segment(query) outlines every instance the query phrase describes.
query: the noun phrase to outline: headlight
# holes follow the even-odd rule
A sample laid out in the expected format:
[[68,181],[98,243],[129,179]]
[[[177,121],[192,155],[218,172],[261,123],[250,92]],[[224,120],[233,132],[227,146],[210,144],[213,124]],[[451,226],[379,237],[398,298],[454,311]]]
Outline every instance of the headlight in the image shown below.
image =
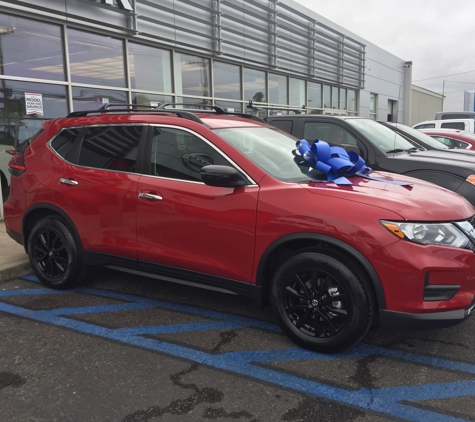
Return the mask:
[[430,244],[462,248],[474,250],[475,246],[464,232],[455,225],[451,223],[421,223],[399,222],[381,221],[382,225],[399,238],[425,245]]
[[475,185],[475,175],[471,175],[467,177],[466,180],[468,182]]

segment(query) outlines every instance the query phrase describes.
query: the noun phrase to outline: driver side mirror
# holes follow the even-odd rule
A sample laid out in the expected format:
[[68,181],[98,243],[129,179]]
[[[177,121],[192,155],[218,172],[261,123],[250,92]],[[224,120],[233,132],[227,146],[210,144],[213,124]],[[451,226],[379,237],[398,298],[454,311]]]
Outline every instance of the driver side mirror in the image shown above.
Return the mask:
[[208,165],[201,168],[200,173],[202,181],[207,185],[211,186],[222,187],[237,188],[245,186],[246,182],[241,175],[235,168],[227,166],[217,165]]

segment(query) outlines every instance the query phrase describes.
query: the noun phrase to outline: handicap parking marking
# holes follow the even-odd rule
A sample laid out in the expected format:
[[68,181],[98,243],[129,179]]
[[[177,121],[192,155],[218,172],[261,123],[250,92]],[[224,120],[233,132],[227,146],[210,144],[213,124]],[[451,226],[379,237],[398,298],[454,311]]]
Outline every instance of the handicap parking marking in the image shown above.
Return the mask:
[[[444,399],[468,396],[475,396],[475,380],[471,380],[380,388],[367,389],[363,388],[353,391],[304,378],[264,366],[258,364],[289,361],[312,361],[357,358],[378,355],[468,374],[475,374],[475,365],[377,346],[360,344],[346,351],[333,355],[322,354],[295,347],[279,350],[234,351],[217,354],[144,336],[156,334],[166,334],[213,330],[231,330],[250,327],[272,332],[281,331],[275,324],[207,309],[109,291],[85,287],[80,287],[66,291],[44,289],[5,291],[0,292],[0,311],[65,328],[184,359],[303,393],[358,407],[363,409],[413,421],[429,422],[442,421],[466,421],[446,414],[411,406],[410,402],[434,399]],[[122,328],[108,328],[93,323],[72,319],[75,315],[148,309],[157,308],[177,311],[211,319],[207,321],[165,325],[152,325]],[[19,296],[54,294],[59,295],[73,292],[82,293],[123,301],[124,303],[82,307],[58,308],[47,310],[33,310],[6,303],[1,300]],[[37,282],[36,276],[26,276],[27,280]]]

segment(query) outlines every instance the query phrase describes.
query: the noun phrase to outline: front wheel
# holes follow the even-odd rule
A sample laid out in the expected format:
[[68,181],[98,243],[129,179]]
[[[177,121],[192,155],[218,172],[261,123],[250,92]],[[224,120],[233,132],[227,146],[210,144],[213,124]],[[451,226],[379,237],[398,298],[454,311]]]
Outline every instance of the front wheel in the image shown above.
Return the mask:
[[42,283],[49,287],[56,289],[65,289],[73,287],[84,278],[87,268],[83,263],[80,247],[69,227],[60,219],[53,216],[43,218],[37,222],[31,231],[28,240],[28,252],[30,263],[35,274]]
[[366,287],[351,268],[344,263],[323,253],[317,252],[302,252],[291,257],[275,272],[271,297],[271,302],[275,318],[283,331],[296,343],[302,347],[324,353],[332,353],[340,351],[355,344],[363,338],[371,326],[374,309]]

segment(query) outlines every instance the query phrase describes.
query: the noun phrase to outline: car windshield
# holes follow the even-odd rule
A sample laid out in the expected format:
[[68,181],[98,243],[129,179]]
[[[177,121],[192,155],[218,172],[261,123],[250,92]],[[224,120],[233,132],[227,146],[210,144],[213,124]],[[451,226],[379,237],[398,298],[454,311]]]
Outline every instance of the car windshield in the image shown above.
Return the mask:
[[421,142],[423,145],[426,144],[435,149],[450,149],[446,145],[427,135],[418,130],[405,125],[397,124],[398,125],[393,125],[409,135],[411,135]]
[[387,153],[413,150],[414,145],[403,137],[387,127],[373,120],[367,119],[347,119],[346,122],[352,126],[365,136],[371,142],[382,150]]
[[310,179],[319,180],[326,180],[326,176],[318,170],[311,169],[307,166],[299,164],[301,160],[296,158],[296,138],[286,133],[274,128],[264,127],[244,127],[238,128],[234,127],[223,129],[215,129],[215,132],[266,172],[275,178],[287,182],[302,182]]

